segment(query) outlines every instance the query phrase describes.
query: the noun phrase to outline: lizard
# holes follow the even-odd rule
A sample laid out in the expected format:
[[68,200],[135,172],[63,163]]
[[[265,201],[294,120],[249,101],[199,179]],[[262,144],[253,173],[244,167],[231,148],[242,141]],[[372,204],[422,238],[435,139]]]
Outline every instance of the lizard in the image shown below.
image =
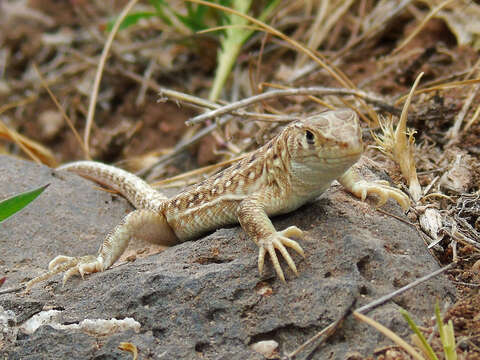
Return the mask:
[[337,109],[316,114],[291,123],[266,144],[229,167],[190,187],[169,199],[139,177],[120,168],[93,161],[78,161],[61,166],[56,169],[70,171],[114,189],[124,196],[136,209],[128,214],[106,237],[97,254],[75,257],[59,255],[49,263],[48,272],[29,281],[26,285],[27,291],[35,284],[63,271],[63,285],[72,276],[104,271],[113,265],[123,253],[131,238],[141,238],[150,242],[169,246],[197,238],[205,233],[229,224],[239,223],[248,237],[258,245],[258,271],[262,274],[265,258],[268,254],[278,277],[285,283],[285,277],[277,256],[278,251],[294,274],[298,275],[297,267],[287,249],[288,247],[305,258],[305,252],[295,239],[303,239],[304,231],[293,225],[279,232],[275,229],[269,217],[294,211],[305,203],[315,200],[336,180],[353,195],[363,200],[371,193],[378,197],[378,206],[382,205],[390,198],[396,200],[405,211],[410,203],[408,196],[398,189],[390,186],[386,181],[367,181],[351,166],[358,161],[364,150],[361,127],[357,113],[350,109]]

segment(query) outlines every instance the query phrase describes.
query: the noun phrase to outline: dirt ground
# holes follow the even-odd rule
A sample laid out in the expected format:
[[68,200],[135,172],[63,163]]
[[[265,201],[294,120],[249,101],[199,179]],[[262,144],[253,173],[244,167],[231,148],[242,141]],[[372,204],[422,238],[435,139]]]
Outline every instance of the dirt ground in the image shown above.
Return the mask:
[[[447,273],[458,289],[459,301],[444,312],[445,321],[452,319],[460,358],[480,359],[480,162],[480,134],[478,81],[480,2],[455,1],[422,23],[440,1],[409,2],[403,7],[400,2],[364,0],[350,3],[346,1],[318,2],[283,1],[266,22],[299,43],[306,44],[319,33],[326,34],[312,46],[326,63],[343,73],[346,83],[383,99],[392,109],[371,105],[378,115],[397,121],[404,102],[398,100],[409,92],[419,73],[424,72],[418,89],[428,89],[413,97],[407,126],[415,132],[415,164],[420,186],[429,192],[410,210],[409,217],[428,244],[438,240],[431,250],[441,267],[457,260],[458,265]],[[189,141],[212,121],[187,128],[184,121],[202,112],[197,106],[158,93],[161,87],[208,99],[216,69],[220,35],[214,32],[199,34],[182,25],[168,25],[158,16],[145,18],[117,33],[103,72],[90,136],[88,157],[99,161],[116,164],[132,171],[155,169],[144,173],[149,181],[163,179],[238,156],[261,145],[278,131],[278,124],[236,117],[179,152],[178,144]],[[51,166],[87,157],[84,140],[89,103],[98,63],[108,35],[107,26],[121,11],[127,1],[46,0],[4,1],[0,5],[0,152],[45,163]],[[308,86],[344,87],[331,73],[321,68],[286,40],[257,31],[245,43],[221,95],[222,101],[231,102],[269,90],[268,85],[293,88]],[[300,116],[326,108],[305,96],[290,96],[254,104],[249,111]],[[377,118],[370,115],[366,107],[352,97],[328,96],[320,100],[335,106],[353,106],[364,115],[365,140],[371,145],[376,145],[369,131],[382,133]],[[395,161],[371,146],[367,151],[368,156],[382,164],[394,182],[407,190],[407,183]],[[426,209],[434,209],[442,224],[433,235],[419,222]],[[422,330],[433,338],[432,345],[442,355],[439,334],[434,330],[433,312],[426,315]],[[392,350],[380,350],[371,357],[384,359],[403,356]],[[50,96],[46,84],[78,133],[77,137]],[[136,5],[136,11],[152,11],[151,3],[145,1]],[[319,26],[315,24],[322,6],[329,8]],[[185,11],[184,2],[171,2],[178,11]],[[404,47],[399,45],[418,29],[417,33]],[[257,4],[250,14],[257,15],[261,6]],[[188,177],[187,183],[199,179]],[[326,20],[336,18],[332,25]]]

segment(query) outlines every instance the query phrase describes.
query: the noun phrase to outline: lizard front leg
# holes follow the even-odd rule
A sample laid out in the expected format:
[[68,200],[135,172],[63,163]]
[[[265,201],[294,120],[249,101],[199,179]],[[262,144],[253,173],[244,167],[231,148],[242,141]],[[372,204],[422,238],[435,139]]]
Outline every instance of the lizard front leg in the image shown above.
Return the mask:
[[131,212],[123,219],[105,239],[99,250],[97,255],[90,255],[78,257],[72,257],[59,255],[49,263],[49,271],[45,274],[30,280],[26,285],[27,292],[35,283],[45,280],[58,273],[65,272],[63,279],[63,285],[73,275],[80,274],[83,279],[84,274],[104,271],[116,262],[126,249],[131,238],[143,239],[151,243],[155,243],[169,246],[177,243],[177,238],[163,215],[153,211],[144,209]]
[[304,257],[304,252],[298,243],[289,237],[299,238],[303,238],[303,232],[294,225],[282,231],[276,231],[273,225],[268,217],[262,204],[255,199],[248,199],[242,200],[239,206],[237,212],[239,223],[248,236],[258,245],[259,249],[258,266],[260,274],[262,274],[264,263],[264,258],[267,251],[269,254],[275,270],[279,278],[285,282],[285,278],[277,257],[275,250],[276,249],[280,252],[293,272],[298,276],[298,272],[295,264],[285,247],[290,247]]
[[404,211],[408,209],[410,201],[407,195],[400,190],[390,186],[388,182],[380,180],[372,182],[364,179],[361,176],[355,169],[351,168],[345,172],[338,180],[347,190],[363,201],[370,194],[376,194],[379,198],[378,206],[382,206],[390,198],[392,198],[398,202]]

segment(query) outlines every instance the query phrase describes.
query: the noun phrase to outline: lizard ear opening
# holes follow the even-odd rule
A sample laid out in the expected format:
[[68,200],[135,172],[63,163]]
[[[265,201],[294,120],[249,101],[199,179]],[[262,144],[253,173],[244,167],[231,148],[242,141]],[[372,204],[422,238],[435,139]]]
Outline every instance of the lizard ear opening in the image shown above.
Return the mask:
[[305,135],[306,137],[307,143],[313,145],[315,142],[315,136],[311,131],[307,130],[306,131]]

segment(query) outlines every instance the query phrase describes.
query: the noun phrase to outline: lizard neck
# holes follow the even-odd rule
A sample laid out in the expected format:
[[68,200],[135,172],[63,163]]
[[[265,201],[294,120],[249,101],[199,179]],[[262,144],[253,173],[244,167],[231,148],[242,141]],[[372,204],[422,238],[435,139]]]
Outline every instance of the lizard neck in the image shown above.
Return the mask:
[[336,177],[326,170],[318,169],[313,169],[303,163],[296,162],[292,162],[290,172],[290,180],[293,193],[303,198],[312,199],[316,198],[325,191]]

